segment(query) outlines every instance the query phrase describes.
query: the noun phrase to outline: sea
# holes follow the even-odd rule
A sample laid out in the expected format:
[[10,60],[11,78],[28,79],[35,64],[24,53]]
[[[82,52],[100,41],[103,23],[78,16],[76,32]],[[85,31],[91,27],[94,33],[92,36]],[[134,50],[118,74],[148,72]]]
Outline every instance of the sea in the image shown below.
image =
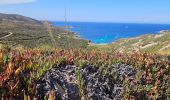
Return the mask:
[[128,38],[135,37],[146,34],[160,34],[158,33],[162,30],[170,30],[170,24],[152,24],[128,23],[112,23],[94,22],[67,22],[67,23],[60,21],[53,21],[55,22],[51,22],[56,26],[69,26],[69,30],[78,34],[78,36],[84,39],[91,41],[92,43],[99,44],[109,44],[117,40],[124,38]]

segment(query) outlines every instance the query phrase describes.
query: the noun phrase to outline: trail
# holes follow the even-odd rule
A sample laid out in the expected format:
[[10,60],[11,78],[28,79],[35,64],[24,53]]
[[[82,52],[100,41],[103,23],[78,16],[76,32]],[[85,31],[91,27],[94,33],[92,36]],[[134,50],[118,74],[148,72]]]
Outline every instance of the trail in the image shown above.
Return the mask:
[[1,39],[11,36],[13,33],[11,32],[9,32],[9,34],[0,38]]

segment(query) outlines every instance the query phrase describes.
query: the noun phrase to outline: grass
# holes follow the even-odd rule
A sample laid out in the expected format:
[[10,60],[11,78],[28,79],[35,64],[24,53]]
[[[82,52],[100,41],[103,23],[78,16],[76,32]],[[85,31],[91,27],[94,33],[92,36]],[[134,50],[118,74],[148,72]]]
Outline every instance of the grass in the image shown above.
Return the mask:
[[[54,41],[56,42],[55,46],[61,48],[67,48],[69,47],[68,42],[72,43],[69,45],[73,48],[78,47],[86,47],[88,43],[89,42],[83,39],[78,38],[75,34],[71,32],[67,33],[63,28],[50,26],[50,33],[49,30],[45,26],[41,25],[42,26],[34,25],[27,25],[19,23],[20,24],[15,23],[11,23],[7,25],[3,25],[3,23],[0,23],[0,35],[1,37],[4,36],[10,32],[14,33],[10,36],[2,39],[0,39],[0,43],[3,44],[10,46],[17,47],[18,45],[22,45],[25,47],[32,48],[43,45],[47,45],[54,46],[54,42],[52,45],[53,40]],[[51,35],[52,36],[53,34],[53,39],[52,39]],[[69,36],[71,37],[68,37]]]

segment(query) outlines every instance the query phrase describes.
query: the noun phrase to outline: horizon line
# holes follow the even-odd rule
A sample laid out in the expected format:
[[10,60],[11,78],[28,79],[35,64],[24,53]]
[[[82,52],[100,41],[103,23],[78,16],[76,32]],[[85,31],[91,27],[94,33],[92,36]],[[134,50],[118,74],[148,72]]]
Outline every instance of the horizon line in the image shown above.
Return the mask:
[[[113,23],[124,24],[128,23],[126,24],[166,24],[170,25],[170,23],[165,23],[159,22],[161,23],[157,22],[113,22],[109,21],[111,22],[105,21],[79,21],[71,20],[69,21],[68,19],[68,22],[75,22],[88,23],[111,23],[109,24]],[[47,20],[50,22],[64,22],[64,20]],[[43,21],[45,20],[40,20]]]

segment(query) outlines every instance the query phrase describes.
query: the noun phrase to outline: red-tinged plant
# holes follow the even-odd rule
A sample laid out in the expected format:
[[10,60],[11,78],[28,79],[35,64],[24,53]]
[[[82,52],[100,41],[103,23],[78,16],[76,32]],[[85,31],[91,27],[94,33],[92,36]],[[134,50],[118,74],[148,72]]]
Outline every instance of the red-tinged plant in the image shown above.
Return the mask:
[[[24,51],[20,51],[14,50],[7,54],[2,53],[0,52],[0,65],[0,90],[3,86],[7,88],[11,91],[5,94],[15,95],[21,90],[25,90],[26,94],[33,96],[35,95],[35,93],[30,91],[35,91],[35,82],[40,79],[41,75],[46,72],[49,68],[57,66],[64,62],[65,65],[70,64],[75,64],[80,67],[86,64],[94,65],[99,67],[103,67],[106,71],[105,72],[106,75],[108,66],[110,66],[115,63],[122,63],[134,66],[138,70],[138,74],[140,72],[145,72],[142,74],[140,73],[140,76],[144,76],[143,78],[146,80],[146,84],[144,86],[148,87],[153,86],[158,88],[148,89],[144,89],[144,88],[138,92],[138,95],[140,95],[140,91],[144,91],[145,93],[149,92],[150,93],[154,92],[157,95],[163,95],[163,89],[167,90],[167,86],[169,78],[169,65],[170,64],[165,61],[161,61],[161,57],[155,55],[143,53],[138,53],[136,52],[132,54],[127,54],[112,52],[103,52],[92,50],[94,51],[81,50],[77,50],[73,49],[69,50],[64,50],[58,49],[46,51],[38,50],[39,49],[31,50],[28,49]],[[141,87],[140,80],[142,77],[136,77],[135,80],[129,81],[129,79],[126,75],[126,81],[128,82],[127,86],[131,91],[126,92],[128,95],[132,91],[137,90]],[[136,85],[135,86],[134,90],[133,89],[133,85]],[[4,84],[5,81],[8,84]],[[18,95],[23,95],[23,93],[22,93]]]

